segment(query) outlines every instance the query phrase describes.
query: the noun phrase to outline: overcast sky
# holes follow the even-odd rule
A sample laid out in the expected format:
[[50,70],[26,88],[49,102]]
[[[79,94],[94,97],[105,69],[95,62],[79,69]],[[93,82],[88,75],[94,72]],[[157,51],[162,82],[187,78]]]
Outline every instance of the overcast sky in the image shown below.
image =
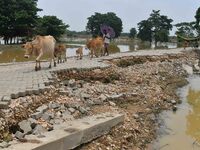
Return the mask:
[[153,9],[156,10],[161,10],[161,15],[166,15],[170,18],[174,20],[173,24],[177,23],[182,22],[194,21],[194,16],[197,9],[200,5],[200,0],[38,0],[38,7],[44,10],[38,14],[41,16],[46,15],[54,15],[63,20],[65,23],[70,25],[70,30],[82,31],[86,29],[85,28],[87,23],[87,18],[94,14],[96,12],[103,13],[112,12],[116,13],[116,15],[122,19],[123,25],[123,32],[129,32],[132,27],[137,28],[137,23],[143,20],[148,18]]

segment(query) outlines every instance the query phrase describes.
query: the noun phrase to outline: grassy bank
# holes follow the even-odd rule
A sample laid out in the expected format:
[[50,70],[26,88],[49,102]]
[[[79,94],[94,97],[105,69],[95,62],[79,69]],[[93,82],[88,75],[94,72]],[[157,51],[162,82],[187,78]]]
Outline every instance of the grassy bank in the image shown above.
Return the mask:
[[14,61],[19,62],[23,62],[28,60],[24,58],[24,54],[25,52],[21,47],[21,45],[0,45],[0,52],[1,50],[2,54],[0,54],[0,63],[3,63],[16,62]]

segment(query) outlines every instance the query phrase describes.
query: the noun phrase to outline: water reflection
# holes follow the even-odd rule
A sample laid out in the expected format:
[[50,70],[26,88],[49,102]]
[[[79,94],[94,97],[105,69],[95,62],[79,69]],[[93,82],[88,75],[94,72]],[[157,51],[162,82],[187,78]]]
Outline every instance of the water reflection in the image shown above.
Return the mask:
[[128,45],[117,45],[119,48],[121,53],[122,52],[126,52],[130,51],[130,46]]
[[189,111],[188,115],[186,116],[187,120],[187,128],[186,133],[191,136],[195,138],[199,143],[200,141],[200,90],[197,91],[197,90],[192,89],[192,87],[190,87],[188,93],[187,99],[189,104],[191,105],[192,109],[192,111]]
[[[23,54],[24,56],[24,51],[21,50],[20,46],[11,46],[11,48],[7,47],[6,49],[2,48],[0,49],[3,51],[0,51],[0,63],[9,62],[13,62],[13,60],[16,60],[18,62],[26,61],[35,60],[35,58],[29,59],[30,60],[24,59]],[[67,49],[67,57],[72,57],[76,56],[76,51],[78,48],[79,47],[85,47],[85,45],[83,44],[66,44],[70,47],[68,48]],[[138,45],[133,44],[125,45],[120,44],[116,46],[120,47],[119,48],[121,53],[122,52],[126,52],[136,50],[138,50]],[[84,48],[83,51],[83,55],[87,55],[89,54],[89,50]]]
[[200,150],[200,96],[200,77],[198,76],[193,76],[189,78],[189,85],[188,85],[183,88],[179,90],[179,94],[182,100],[183,101],[181,105],[178,105],[178,110],[175,114],[171,111],[164,112],[161,116],[161,120],[164,120],[164,122],[160,129],[158,131],[158,138],[154,144],[153,149],[155,150],[159,149],[166,150]]
[[[79,48],[73,48],[75,47],[71,48],[67,48],[67,56],[69,57],[76,56],[76,50]],[[126,52],[130,51],[130,46],[128,45],[117,45],[119,48],[121,53],[122,52]],[[89,54],[89,50],[85,48],[83,48],[83,55],[88,55]],[[82,46],[83,47],[86,45],[80,44],[68,44],[66,45],[81,47]]]
[[[177,48],[177,43],[165,42],[162,43],[158,42],[157,45],[159,47],[163,47],[164,48],[165,47],[169,49],[172,49]],[[154,49],[155,47],[155,43],[152,43],[151,48]]]
[[[66,54],[67,52],[67,57],[71,57],[76,56],[76,50],[79,48],[67,48]],[[88,55],[89,54],[89,50],[85,48],[83,48],[83,55]]]

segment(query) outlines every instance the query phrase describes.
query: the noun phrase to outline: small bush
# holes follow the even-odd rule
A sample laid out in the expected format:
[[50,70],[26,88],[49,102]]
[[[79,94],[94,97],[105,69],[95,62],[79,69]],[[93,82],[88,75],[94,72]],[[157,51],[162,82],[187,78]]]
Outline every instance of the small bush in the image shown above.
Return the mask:
[[114,43],[110,43],[108,47],[109,54],[110,53],[115,53],[120,52],[120,50],[118,46]]

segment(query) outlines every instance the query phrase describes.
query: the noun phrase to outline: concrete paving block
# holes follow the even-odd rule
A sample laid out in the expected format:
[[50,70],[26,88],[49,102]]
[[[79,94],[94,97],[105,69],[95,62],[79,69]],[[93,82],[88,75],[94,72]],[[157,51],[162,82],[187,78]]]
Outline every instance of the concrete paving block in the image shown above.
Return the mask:
[[49,91],[51,88],[48,86],[46,86],[45,89],[45,91]]
[[23,97],[26,96],[26,91],[24,90],[25,91],[21,91],[18,93],[19,97]]
[[9,104],[9,101],[0,101],[0,109],[7,109]]
[[16,99],[19,98],[19,94],[17,93],[12,93],[11,96],[12,99]]
[[41,94],[40,93],[39,89],[33,89],[33,94],[37,95]]
[[45,91],[45,87],[43,88],[40,87],[39,90],[40,93],[44,93]]
[[2,101],[9,102],[10,102],[11,98],[11,96],[9,95],[5,95],[2,97]]
[[45,86],[49,86],[50,85],[49,81],[45,82],[44,81]]
[[32,95],[33,94],[33,90],[29,89],[31,90],[26,90],[26,95]]
[[116,114],[104,113],[106,114],[101,114],[94,116],[87,117],[80,119],[61,124],[62,125],[57,125],[53,131],[44,133],[45,138],[34,138],[39,141],[41,142],[39,143],[20,143],[20,142],[5,149],[6,150],[12,150],[10,149],[19,150],[67,150],[75,148],[80,145],[86,143],[103,135],[108,133],[113,127],[124,121],[124,115],[115,113]]

